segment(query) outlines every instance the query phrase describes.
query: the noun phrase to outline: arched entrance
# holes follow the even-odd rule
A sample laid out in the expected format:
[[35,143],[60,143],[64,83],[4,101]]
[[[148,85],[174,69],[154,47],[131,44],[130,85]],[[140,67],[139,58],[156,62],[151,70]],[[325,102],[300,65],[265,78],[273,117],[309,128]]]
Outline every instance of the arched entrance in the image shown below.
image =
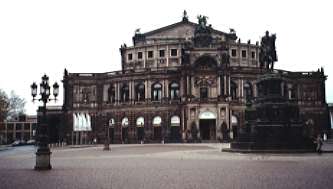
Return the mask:
[[162,139],[162,128],[161,123],[162,125],[162,120],[160,116],[155,116],[153,119],[153,136],[154,140],[161,141]]
[[144,117],[140,116],[142,117],[138,117],[136,121],[137,131],[137,137],[138,141],[143,141],[144,139]]
[[176,115],[175,115],[173,116],[172,116],[170,121],[171,125],[170,130],[170,139],[172,142],[176,142],[180,140],[180,117]]
[[232,131],[232,135],[231,137],[232,139],[236,139],[238,135],[238,118],[234,115],[232,115],[231,120]]
[[128,141],[128,129],[129,121],[127,117],[124,117],[122,120],[121,124],[122,126],[122,141],[123,143],[127,143]]
[[207,111],[206,111],[199,114],[199,127],[201,140],[216,140],[216,116],[214,113]]

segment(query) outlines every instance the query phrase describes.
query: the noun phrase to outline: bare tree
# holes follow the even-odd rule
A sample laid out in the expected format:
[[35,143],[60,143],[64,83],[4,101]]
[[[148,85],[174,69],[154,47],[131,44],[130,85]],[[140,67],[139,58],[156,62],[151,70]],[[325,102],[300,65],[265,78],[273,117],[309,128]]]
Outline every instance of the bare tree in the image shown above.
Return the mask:
[[0,89],[0,122],[1,122],[7,118],[7,116],[9,109],[9,100],[7,95],[4,91]]
[[25,114],[25,106],[26,102],[25,99],[22,98],[16,94],[14,93],[16,92],[12,91],[11,92],[9,99],[9,108],[7,116],[7,120],[12,120],[16,117],[22,114]]
[[9,111],[7,117],[7,119],[12,119],[20,115],[25,113],[25,106],[26,102],[25,99],[22,98],[16,94],[14,93],[16,92],[12,91],[11,92],[9,99]]

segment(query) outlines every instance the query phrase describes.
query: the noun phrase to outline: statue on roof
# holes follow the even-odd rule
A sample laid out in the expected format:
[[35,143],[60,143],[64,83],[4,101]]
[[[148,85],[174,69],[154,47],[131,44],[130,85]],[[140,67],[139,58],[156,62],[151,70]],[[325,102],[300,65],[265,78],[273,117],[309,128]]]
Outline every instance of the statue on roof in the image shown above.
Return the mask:
[[140,34],[141,32],[140,33],[140,28],[138,28],[135,30],[135,34]]
[[68,76],[68,72],[66,68],[64,70],[64,76],[67,77]]
[[188,17],[186,9],[185,11],[184,9],[183,14],[182,21],[184,22],[188,22]]
[[274,62],[278,61],[277,60],[276,48],[275,47],[276,36],[275,34],[269,35],[269,33],[270,32],[266,31],[265,36],[261,38],[260,49],[259,58],[260,66],[261,68],[265,67],[267,69],[274,69]]
[[196,26],[194,34],[194,45],[197,47],[209,47],[212,42],[213,39],[211,33],[212,33],[212,29],[211,25],[208,25],[207,27],[207,20],[208,18],[209,17],[200,15],[196,18],[198,18],[198,23]]
[[203,15],[199,15],[198,17],[197,15],[198,23],[202,28],[206,28],[207,24],[207,21],[208,17]]

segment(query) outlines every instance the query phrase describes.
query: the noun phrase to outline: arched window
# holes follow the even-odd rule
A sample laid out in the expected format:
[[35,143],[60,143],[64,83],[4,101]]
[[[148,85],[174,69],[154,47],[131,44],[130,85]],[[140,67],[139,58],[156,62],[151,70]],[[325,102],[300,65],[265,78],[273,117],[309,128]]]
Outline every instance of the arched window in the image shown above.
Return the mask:
[[169,96],[170,94],[170,99],[178,99],[180,97],[179,90],[179,84],[176,82],[172,82],[174,83],[171,83],[169,89],[170,93]]
[[129,88],[127,84],[124,84],[121,90],[121,101],[123,102],[127,102],[129,99]]
[[144,125],[144,117],[140,116],[142,117],[138,117],[136,121],[136,126],[139,127],[143,127]]
[[129,123],[129,121],[127,117],[124,117],[122,120],[121,125],[122,123],[122,127],[128,127]]
[[110,103],[114,103],[115,101],[115,88],[112,83],[108,89],[108,102]]
[[161,126],[161,124],[162,120],[160,116],[155,116],[153,119],[153,126]]
[[243,91],[244,89],[244,96],[246,100],[248,100],[252,98],[253,96],[252,90],[252,86],[251,83],[247,82],[244,84]]
[[162,90],[162,85],[160,83],[156,83],[152,85],[152,99],[153,101],[157,101],[161,100]]
[[136,85],[135,91],[136,91],[135,96],[137,101],[143,101],[145,98],[145,85],[142,83],[138,83],[140,84]]
[[109,121],[109,127],[114,127],[115,123],[114,117],[113,119],[112,117]]
[[174,115],[173,117],[172,115],[170,122],[171,122],[171,126],[180,126],[180,117],[176,115]]
[[231,81],[230,86],[230,95],[232,99],[236,99],[237,97],[237,84],[233,81]]

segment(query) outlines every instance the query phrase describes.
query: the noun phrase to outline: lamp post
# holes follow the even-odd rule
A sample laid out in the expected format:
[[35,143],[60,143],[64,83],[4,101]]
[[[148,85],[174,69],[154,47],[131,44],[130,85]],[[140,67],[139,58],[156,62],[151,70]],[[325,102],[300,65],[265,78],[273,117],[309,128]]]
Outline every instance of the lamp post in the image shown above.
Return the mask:
[[103,150],[108,151],[110,150],[110,127],[112,127],[113,123],[111,118],[108,123],[105,128],[107,129],[106,133],[106,137],[105,144]]
[[40,99],[34,99],[37,95],[37,87],[38,87],[35,82],[31,85],[31,94],[33,98],[33,102],[36,100],[41,101],[43,102],[42,113],[43,113],[41,122],[37,125],[37,145],[36,160],[36,164],[34,168],[36,170],[48,170],[52,169],[52,167],[50,163],[50,157],[51,153],[48,144],[47,122],[46,113],[46,105],[48,101],[55,100],[56,102],[56,99],[59,93],[59,85],[55,82],[53,85],[53,91],[54,99],[50,99],[50,93],[49,78],[46,74],[42,77],[42,81],[40,84]]

